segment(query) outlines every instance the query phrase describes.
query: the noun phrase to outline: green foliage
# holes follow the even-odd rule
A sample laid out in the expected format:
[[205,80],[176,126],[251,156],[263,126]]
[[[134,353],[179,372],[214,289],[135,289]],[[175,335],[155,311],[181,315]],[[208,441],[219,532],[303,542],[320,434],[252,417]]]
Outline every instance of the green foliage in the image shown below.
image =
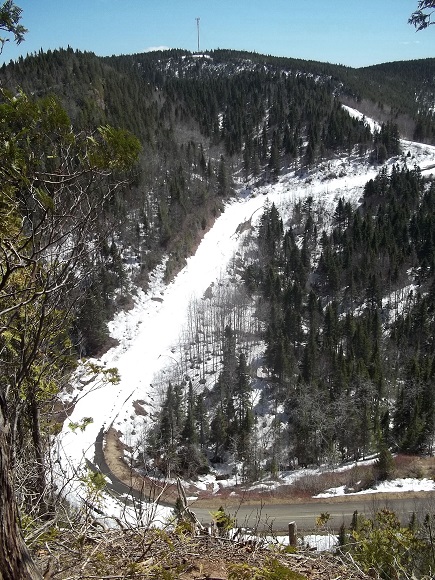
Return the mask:
[[316,519],[316,527],[320,528],[324,528],[328,523],[329,522],[331,517],[329,513],[328,512],[324,512],[317,516]]
[[288,545],[287,545],[279,549],[285,554],[293,554],[297,553],[298,549],[296,546]]
[[103,493],[106,488],[107,484],[105,477],[101,472],[94,471],[88,468],[86,472],[79,478],[85,490],[85,497],[82,508],[83,514],[87,521],[91,521],[93,516],[91,516],[96,505],[99,510],[103,500]]
[[113,128],[107,125],[97,128],[98,138],[95,136],[88,137],[88,154],[90,159],[91,165],[99,169],[124,170],[130,168],[138,159],[139,154],[141,150],[141,145],[138,139],[126,130]]
[[219,535],[224,536],[233,528],[235,524],[235,520],[230,515],[226,513],[223,507],[221,507],[216,511],[210,513],[214,521]]
[[57,526],[53,525],[49,527],[41,527],[41,521],[24,512],[20,512],[20,518],[21,530],[28,546],[33,548],[45,545],[47,541],[48,543],[56,541],[59,535],[59,530]]
[[[81,305],[82,295],[96,250],[97,231],[101,236],[102,228],[97,226],[100,211],[127,182],[125,172],[131,168],[139,152],[135,139],[106,126],[100,137],[100,142],[93,145],[93,155],[104,149],[97,169],[93,161],[86,133],[73,131],[68,115],[56,97],[48,95],[38,99],[21,91],[15,94],[2,91],[0,106],[0,332],[1,365],[0,390],[6,396],[11,439],[21,450],[12,447],[4,452],[32,467],[24,482],[32,491],[22,490],[23,512],[45,517],[52,489],[47,484],[46,464],[53,432],[52,415],[57,396],[75,365],[76,358],[71,337],[74,318]],[[92,501],[97,501],[103,484],[98,474],[84,477]],[[103,371],[104,380],[115,383],[118,376],[113,369]],[[72,427],[83,430],[93,419],[86,418]]]
[[87,361],[85,366],[87,370],[98,377],[105,382],[113,385],[117,385],[120,381],[120,377],[118,369],[114,367],[107,368],[101,365],[95,363],[91,361]]
[[381,579],[392,580],[412,576],[415,571],[421,572],[422,562],[428,552],[428,546],[416,534],[414,530],[401,525],[396,515],[387,509],[377,512],[375,520],[366,519],[362,520],[357,530],[352,530],[352,536],[354,543],[351,544],[351,551],[354,558],[361,566],[364,571],[368,572],[373,569],[377,571]]
[[176,535],[182,537],[188,536],[190,537],[195,534],[195,526],[193,522],[186,518],[182,517],[177,519],[177,522],[174,530]]
[[88,487],[90,495],[98,494],[105,489],[106,485],[107,485],[106,480],[103,474],[99,472],[88,470],[87,474],[81,478],[82,482],[86,484]]
[[77,429],[83,432],[86,428],[87,426],[93,423],[93,418],[91,417],[85,417],[79,422],[69,422],[68,426],[74,433]]

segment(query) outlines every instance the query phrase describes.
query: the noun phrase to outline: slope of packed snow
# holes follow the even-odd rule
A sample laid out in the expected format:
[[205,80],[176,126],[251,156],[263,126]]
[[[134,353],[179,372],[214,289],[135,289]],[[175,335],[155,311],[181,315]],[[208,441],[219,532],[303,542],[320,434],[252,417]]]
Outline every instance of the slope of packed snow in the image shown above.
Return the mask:
[[[208,287],[225,273],[228,265],[244,235],[238,232],[238,226],[250,220],[253,226],[259,218],[266,199],[278,206],[290,207],[300,199],[311,196],[328,207],[334,207],[340,197],[357,202],[367,181],[376,176],[378,169],[358,159],[344,158],[340,160],[328,161],[303,175],[293,172],[281,177],[277,183],[255,186],[241,186],[237,197],[226,204],[223,212],[204,237],[195,255],[188,259],[185,267],[168,286],[163,283],[165,264],[158,266],[151,276],[150,289],[145,293],[141,291],[136,295],[134,308],[116,315],[110,326],[110,335],[119,342],[97,361],[92,361],[107,369],[113,367],[118,369],[120,380],[118,384],[106,383],[101,375],[95,377],[85,364],[80,366],[75,378],[74,390],[67,400],[76,404],[70,418],[65,422],[59,442],[59,453],[63,471],[72,473],[87,460],[94,462],[95,441],[99,432],[113,425],[129,440],[140,428],[142,418],[135,414],[133,402],[139,400],[146,413],[151,416],[156,411],[159,395],[153,384],[154,377],[175,361],[175,346],[181,330],[186,323],[186,306],[192,298],[201,298]],[[405,163],[411,168],[418,164],[422,169],[435,167],[435,148],[404,141],[404,157],[389,161],[390,165],[395,162]],[[84,429],[70,429],[71,424],[80,425],[84,418],[93,418]]]

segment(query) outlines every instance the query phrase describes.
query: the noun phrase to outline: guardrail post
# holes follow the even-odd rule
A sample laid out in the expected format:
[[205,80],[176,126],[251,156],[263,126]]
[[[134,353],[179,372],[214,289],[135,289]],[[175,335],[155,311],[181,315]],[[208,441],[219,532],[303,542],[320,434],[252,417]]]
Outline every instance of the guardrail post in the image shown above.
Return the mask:
[[295,521],[293,521],[288,524],[289,536],[289,545],[292,546],[296,547],[297,545],[297,526]]

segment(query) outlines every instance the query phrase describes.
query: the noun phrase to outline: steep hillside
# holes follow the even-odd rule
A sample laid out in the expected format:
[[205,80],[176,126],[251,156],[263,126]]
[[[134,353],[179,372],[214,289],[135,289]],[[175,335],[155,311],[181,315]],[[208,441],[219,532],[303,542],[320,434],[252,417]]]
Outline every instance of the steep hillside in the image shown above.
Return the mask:
[[[422,278],[422,268],[429,273],[423,289],[430,288],[430,214],[419,207],[431,207],[431,190],[400,154],[399,129],[390,117],[411,119],[418,101],[421,125],[430,132],[431,112],[425,105],[432,89],[433,60],[387,64],[358,71],[339,66],[221,50],[200,56],[181,51],[103,58],[70,49],[34,55],[1,68],[2,86],[39,95],[54,93],[61,99],[77,131],[108,122],[138,134],[143,152],[131,186],[122,196],[116,194],[98,219],[104,226],[92,264],[87,264],[86,294],[69,332],[81,354],[95,354],[108,344],[107,322],[116,308],[129,305],[129,293],[137,284],[147,287],[149,274],[164,257],[166,282],[180,270],[231,194],[234,180],[256,185],[278,182],[288,172],[303,180],[317,167],[330,168],[333,161],[346,155],[375,167],[395,155],[398,165],[391,177],[385,173],[368,185],[367,201],[361,208],[344,203],[336,208],[338,225],[332,234],[311,215],[313,199],[294,209],[298,217],[288,231],[282,228],[278,214],[264,216],[257,243],[248,264],[241,264],[247,294],[257,315],[254,327],[246,331],[266,342],[266,369],[274,378],[273,396],[296,432],[300,431],[297,392],[301,383],[317,383],[326,368],[331,384],[320,389],[333,398],[327,403],[312,393],[317,406],[330,409],[335,418],[344,417],[347,407],[336,409],[334,405],[343,399],[343,388],[353,398],[348,381],[373,383],[361,404],[371,409],[355,420],[355,427],[371,437],[361,443],[353,436],[353,452],[337,431],[337,425],[325,425],[311,452],[306,439],[301,451],[291,439],[279,454],[293,450],[286,462],[315,463],[337,452],[344,458],[373,450],[374,441],[389,440],[387,424],[396,398],[391,389],[402,380],[402,370],[386,380],[387,357],[382,361],[381,352],[387,350],[374,339],[382,330],[378,305],[384,297],[377,288],[389,286],[389,293]],[[219,399],[226,419],[211,411],[213,432],[204,446],[213,447],[216,460],[254,427],[252,410],[246,401],[246,362],[236,350],[235,328],[229,327],[223,340],[221,393],[209,393],[211,409]],[[366,121],[342,107],[340,96],[384,113],[386,120],[374,134]],[[397,217],[397,209],[370,204],[391,184],[393,192],[388,194],[397,205],[397,188],[412,189],[413,207],[399,206],[406,215]],[[413,442],[394,436],[398,449],[418,451],[427,447],[425,426]],[[325,338],[331,331],[321,325],[334,325],[332,342],[325,351]],[[378,233],[373,222],[381,210],[386,212]],[[355,238],[370,246],[350,247],[347,238]],[[346,335],[336,335],[344,317],[348,320]],[[180,394],[167,392],[168,406],[173,406]],[[239,456],[247,455],[246,441],[237,443]],[[375,311],[361,315],[368,297]],[[432,415],[413,417],[419,423],[430,423]],[[376,101],[374,88],[384,94],[384,101]],[[163,434],[164,415],[156,425]],[[371,340],[374,351],[362,345]],[[177,416],[177,430],[185,419]],[[204,362],[205,353],[194,355]],[[239,381],[237,394],[232,382]],[[386,226],[392,233],[386,240]]]
[[435,92],[435,59],[424,59],[423,60],[387,63],[355,70],[349,69],[345,70],[344,93],[343,98],[347,95],[356,97],[358,103],[357,108],[369,116],[373,115],[378,121],[393,120],[397,123],[403,135],[409,138],[425,142],[433,143],[435,136],[434,109],[433,105]]
[[[0,138],[1,171],[0,270],[2,376],[0,390],[2,505],[14,531],[6,539],[20,539],[15,494],[28,541],[39,545],[56,537],[61,526],[84,530],[77,541],[76,559],[84,556],[84,546],[105,506],[105,478],[99,470],[105,432],[118,428],[130,471],[164,480],[177,476],[208,484],[204,476],[236,477],[243,485],[266,474],[276,479],[285,468],[358,460],[373,452],[380,455],[371,479],[389,477],[392,469],[391,451],[433,453],[435,433],[434,364],[434,267],[432,149],[401,140],[404,131],[432,138],[432,62],[415,66],[404,85],[397,65],[358,71],[330,65],[223,51],[197,56],[184,51],[105,58],[69,49],[34,55],[1,68]],[[421,559],[430,570],[431,537],[421,524]],[[125,520],[131,507],[140,522],[149,507],[122,505]],[[344,103],[375,113],[371,122]],[[165,357],[176,364],[167,368],[160,363]],[[194,282],[197,300],[189,301]],[[106,351],[97,361],[87,358]],[[409,537],[401,530],[393,537]]]
[[161,84],[169,76],[184,77],[235,75],[248,71],[255,72],[266,71],[272,75],[277,74],[310,76],[322,82],[328,80],[339,98],[353,104],[358,104],[357,108],[367,115],[375,118],[380,122],[393,121],[398,123],[402,134],[407,137],[430,142],[434,141],[433,106],[435,67],[435,59],[427,59],[387,63],[356,69],[339,65],[244,52],[217,49],[201,55],[193,55],[185,50],[149,53],[118,57],[112,57],[109,61],[115,65],[130,66],[134,68],[138,64],[146,78],[156,84]]
[[[114,323],[112,333],[121,343],[102,359],[105,365],[116,364],[121,371],[120,394],[113,393],[94,415],[95,424],[84,437],[90,446],[101,424],[113,423],[124,433],[132,454],[128,460],[151,475],[195,477],[211,471],[230,477],[235,473],[243,483],[299,466],[333,464],[364,458],[384,447],[406,453],[432,453],[434,430],[432,340],[433,328],[432,183],[433,149],[404,142],[407,150],[377,172],[366,159],[350,158],[320,165],[302,178],[296,171],[280,178],[277,183],[242,191],[240,203],[228,206],[182,275],[167,289],[156,286],[151,296],[160,299],[156,305],[142,297],[134,311]],[[129,398],[141,402],[132,419],[129,403],[121,407],[115,402]],[[141,357],[146,352],[146,364],[139,376],[131,362]],[[416,166],[420,162],[428,166],[426,179]],[[75,420],[85,409],[76,406]],[[180,306],[190,299],[186,314]],[[80,380],[86,384],[86,372]]]
[[251,65],[223,52],[222,63],[209,58],[197,60],[193,55],[169,52],[161,61],[158,54],[104,59],[67,49],[30,56],[0,68],[1,85],[14,93],[20,89],[38,98],[50,93],[58,96],[77,130],[92,129],[106,123],[132,131],[140,139],[143,148],[136,176],[129,190],[122,196],[116,196],[102,217],[113,233],[103,242],[89,285],[95,298],[87,300],[77,321],[75,336],[83,353],[95,353],[104,345],[107,335],[104,325],[113,312],[114,301],[122,299],[117,289],[121,287],[126,296],[129,279],[146,286],[149,273],[166,252],[169,256],[167,267],[167,280],[180,269],[222,207],[222,201],[232,193],[233,174],[242,169],[245,176],[255,175],[259,179],[274,179],[290,167],[312,165],[320,157],[329,157],[344,149],[349,150],[357,143],[362,150],[372,147],[372,136],[367,126],[343,112],[335,95],[335,85],[328,76],[320,78],[297,71],[288,74],[282,67],[256,63]]

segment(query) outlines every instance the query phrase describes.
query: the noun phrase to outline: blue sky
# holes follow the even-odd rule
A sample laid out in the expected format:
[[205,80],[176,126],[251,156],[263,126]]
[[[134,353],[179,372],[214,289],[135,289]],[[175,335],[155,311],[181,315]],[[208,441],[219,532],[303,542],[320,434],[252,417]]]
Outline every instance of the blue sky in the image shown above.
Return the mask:
[[127,54],[146,51],[153,47],[183,48],[193,51],[197,49],[196,17],[200,17],[200,48],[204,50],[223,48],[253,51],[260,53],[336,63],[356,67],[391,61],[435,57],[435,26],[419,33],[406,22],[417,5],[416,0],[183,0],[16,0],[16,4],[23,9],[22,23],[29,31],[24,42],[18,48],[10,41],[5,47],[0,59],[7,62],[20,56],[44,50],[70,46],[75,49],[94,52],[98,55]]

